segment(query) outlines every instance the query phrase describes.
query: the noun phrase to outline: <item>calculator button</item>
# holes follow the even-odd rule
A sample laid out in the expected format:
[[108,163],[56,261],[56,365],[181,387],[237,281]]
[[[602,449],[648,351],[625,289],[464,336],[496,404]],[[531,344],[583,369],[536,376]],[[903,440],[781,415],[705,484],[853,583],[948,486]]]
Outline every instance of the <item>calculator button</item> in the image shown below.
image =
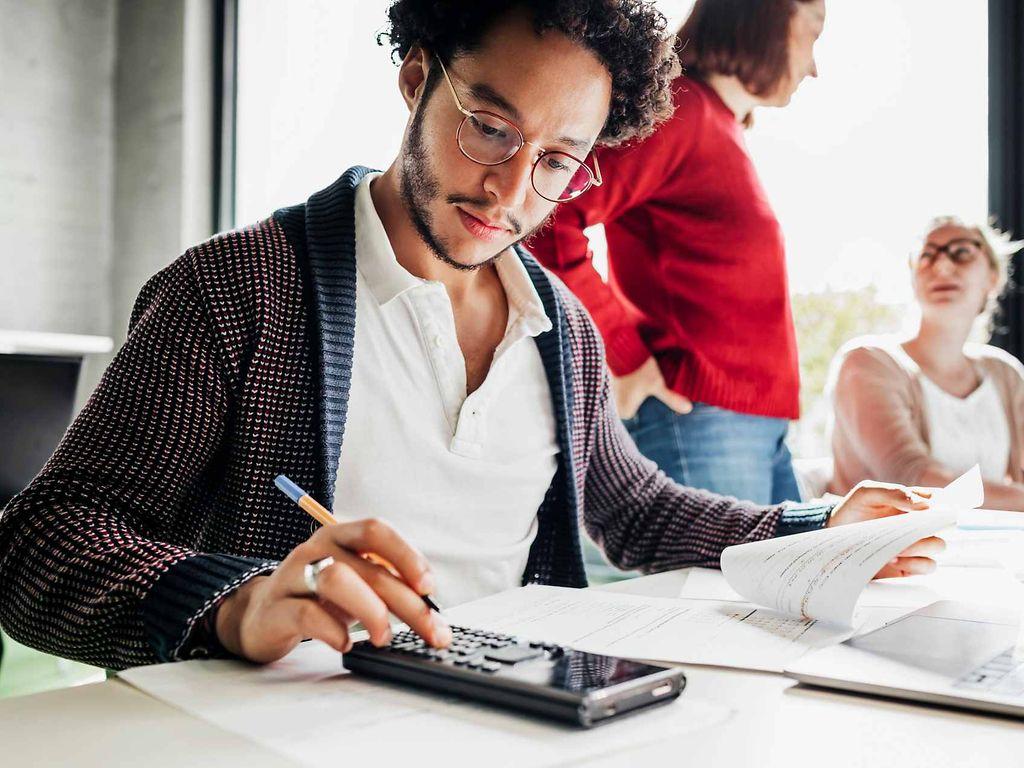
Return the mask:
[[502,665],[496,662],[485,662],[480,667],[482,671],[489,672],[493,673],[501,669]]
[[543,652],[539,649],[533,648],[523,645],[508,645],[508,646],[487,652],[484,657],[491,661],[513,664],[542,656]]
[[481,667],[484,663],[484,660],[481,658],[473,658],[468,661],[467,664],[468,667],[476,669]]

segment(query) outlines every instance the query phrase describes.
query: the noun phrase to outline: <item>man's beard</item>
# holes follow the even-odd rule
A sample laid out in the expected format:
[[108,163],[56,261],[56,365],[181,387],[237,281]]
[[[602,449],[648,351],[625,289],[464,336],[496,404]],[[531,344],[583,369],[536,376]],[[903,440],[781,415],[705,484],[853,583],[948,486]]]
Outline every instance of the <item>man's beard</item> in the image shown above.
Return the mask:
[[[530,236],[540,225],[527,233],[486,260],[475,264],[464,264],[453,258],[448,247],[440,237],[433,232],[429,204],[441,196],[440,185],[430,166],[428,155],[422,143],[423,104],[414,115],[409,131],[402,158],[400,178],[401,197],[419,236],[436,258],[454,269],[462,271],[474,271],[489,265],[499,258],[508,248],[518,244]],[[470,203],[485,208],[489,202],[474,199],[463,195],[448,195],[445,199],[448,204]],[[519,235],[523,228],[513,219],[514,234]]]

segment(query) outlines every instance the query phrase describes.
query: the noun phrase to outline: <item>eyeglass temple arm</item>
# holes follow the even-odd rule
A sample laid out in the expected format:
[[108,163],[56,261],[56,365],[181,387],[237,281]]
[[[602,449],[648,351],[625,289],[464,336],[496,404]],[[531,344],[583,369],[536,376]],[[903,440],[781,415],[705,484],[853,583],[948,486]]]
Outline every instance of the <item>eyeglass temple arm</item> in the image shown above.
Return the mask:
[[592,182],[592,186],[600,186],[603,184],[603,180],[595,148],[592,152],[594,171]]
[[434,56],[435,59],[440,66],[445,79],[460,112],[466,116],[471,117],[472,113],[464,107],[458,96],[450,77],[448,74],[443,62],[439,56]]

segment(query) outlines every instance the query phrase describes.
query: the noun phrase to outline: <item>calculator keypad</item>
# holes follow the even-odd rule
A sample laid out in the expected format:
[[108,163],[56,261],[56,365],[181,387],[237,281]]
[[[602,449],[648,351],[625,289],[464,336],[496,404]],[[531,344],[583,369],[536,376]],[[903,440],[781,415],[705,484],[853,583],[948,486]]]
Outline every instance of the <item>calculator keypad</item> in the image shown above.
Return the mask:
[[447,649],[435,649],[409,629],[395,635],[389,645],[375,650],[380,653],[408,656],[459,668],[488,673],[498,672],[504,667],[527,661],[558,657],[563,650],[556,645],[538,642],[524,642],[515,637],[499,633],[465,628],[455,626],[451,628],[454,638]]

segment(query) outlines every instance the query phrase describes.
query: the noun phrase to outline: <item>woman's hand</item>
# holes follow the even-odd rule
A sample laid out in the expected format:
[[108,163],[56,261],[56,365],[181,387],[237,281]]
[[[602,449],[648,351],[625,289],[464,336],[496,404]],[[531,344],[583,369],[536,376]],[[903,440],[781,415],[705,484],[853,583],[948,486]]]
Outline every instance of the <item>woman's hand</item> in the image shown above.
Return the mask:
[[[845,496],[833,511],[828,524],[829,527],[928,509],[929,492],[921,489],[913,489],[902,486],[868,481],[859,484]],[[875,578],[899,577],[931,573],[936,567],[934,556],[942,552],[946,544],[941,538],[929,536],[914,543],[889,562],[876,574]]]
[[628,419],[635,416],[641,404],[649,397],[656,397],[678,414],[687,414],[693,409],[689,400],[670,389],[666,384],[656,360],[652,355],[642,366],[632,373],[612,379],[612,388],[618,414],[621,419]]
[[[216,615],[216,630],[219,641],[232,653],[255,662],[270,662],[283,657],[305,638],[316,638],[345,653],[352,645],[347,628],[357,620],[368,630],[372,644],[382,647],[392,639],[388,613],[393,613],[433,646],[444,647],[451,641],[451,632],[444,620],[426,606],[421,597],[434,589],[433,578],[425,558],[402,539],[391,527],[376,518],[322,527],[290,553],[272,574],[251,579],[224,600]],[[305,584],[304,567],[329,556],[336,561],[322,570],[317,579],[317,594],[311,594]],[[396,578],[386,569],[362,558],[357,552],[375,552],[395,565],[402,578]]]

